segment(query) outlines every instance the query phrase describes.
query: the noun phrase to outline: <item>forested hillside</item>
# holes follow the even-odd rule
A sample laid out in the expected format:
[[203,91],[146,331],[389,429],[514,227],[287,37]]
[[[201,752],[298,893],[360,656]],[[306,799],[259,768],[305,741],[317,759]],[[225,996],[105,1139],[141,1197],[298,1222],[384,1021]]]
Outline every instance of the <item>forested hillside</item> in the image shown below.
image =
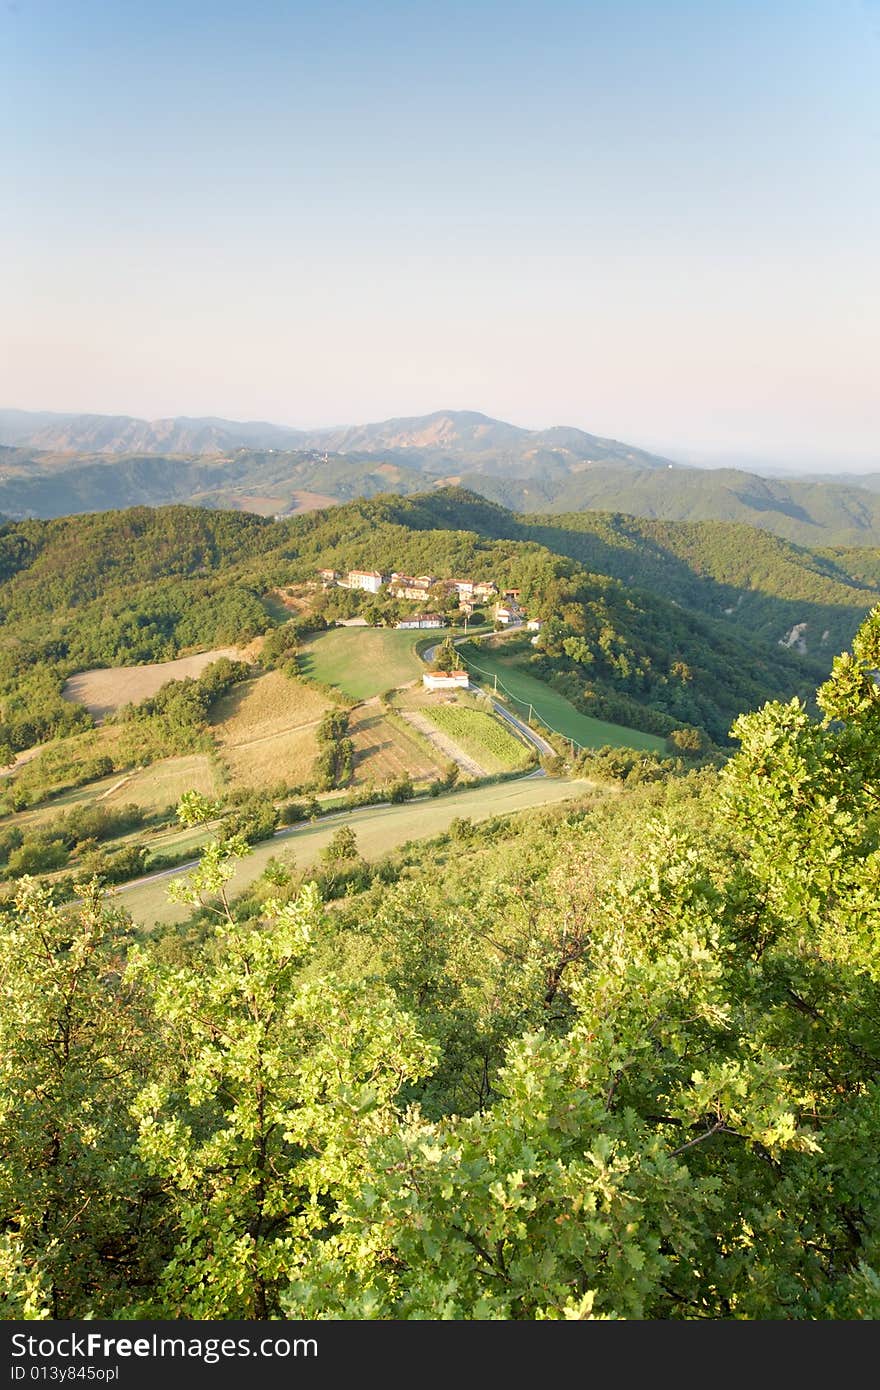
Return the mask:
[[812,551],[750,526],[735,523],[654,521],[612,513],[590,512],[553,516],[521,516],[484,509],[475,515],[473,524],[493,535],[534,540],[554,552],[570,556],[591,571],[610,575],[633,587],[647,589],[687,608],[720,619],[735,630],[759,635],[774,643],[785,641],[794,627],[804,653],[826,665],[829,656],[849,643],[867,608],[880,599],[880,549]]
[[734,469],[599,467],[582,470],[562,479],[553,477],[491,478],[469,471],[463,472],[459,482],[492,500],[521,512],[564,513],[592,510],[615,511],[641,517],[670,520],[742,522],[808,547],[880,545],[880,500],[876,491],[853,483],[819,482],[806,478],[785,479],[767,478]]
[[[279,861],[230,906],[222,888],[245,843],[232,833],[207,848],[200,870],[174,890],[194,911],[187,926],[139,941],[122,911],[86,884],[79,905],[59,909],[39,885],[26,879],[0,930],[0,1309],[7,1318],[873,1319],[880,1316],[880,1130],[876,1046],[880,1015],[880,692],[880,612],[875,612],[820,692],[817,720],[795,702],[771,704],[735,723],[739,750],[724,769],[649,783],[578,807],[475,827],[463,819],[430,846],[411,845],[369,876],[352,876],[336,911],[325,912],[317,885]],[[198,825],[212,810],[195,794],[182,801],[181,819]]]

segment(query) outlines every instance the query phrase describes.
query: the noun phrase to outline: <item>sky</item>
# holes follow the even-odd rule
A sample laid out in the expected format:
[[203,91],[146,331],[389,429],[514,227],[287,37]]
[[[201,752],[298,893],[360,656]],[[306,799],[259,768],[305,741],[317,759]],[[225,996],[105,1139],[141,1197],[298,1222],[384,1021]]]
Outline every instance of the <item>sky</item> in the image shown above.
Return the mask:
[[565,423],[706,463],[763,460],[837,470],[880,466],[880,0],[375,0],[211,0],[0,0],[0,407],[158,416],[214,415],[311,427],[467,408],[534,428]]

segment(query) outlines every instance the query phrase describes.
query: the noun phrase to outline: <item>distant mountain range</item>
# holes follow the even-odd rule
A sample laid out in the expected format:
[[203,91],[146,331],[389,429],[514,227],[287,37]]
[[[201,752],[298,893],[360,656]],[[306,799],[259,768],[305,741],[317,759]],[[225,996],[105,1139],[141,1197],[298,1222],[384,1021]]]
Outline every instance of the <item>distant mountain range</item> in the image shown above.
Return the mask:
[[241,448],[297,448],[303,432],[262,422],[240,423],[211,418],[192,419],[185,417],[147,421],[135,417],[0,410],[0,444],[57,453],[97,454],[125,454],[129,453],[197,455],[222,453]]
[[713,520],[746,523],[806,546],[880,546],[880,473],[840,477],[766,478],[740,470],[690,468],[630,445],[567,426],[532,431],[473,412],[448,411],[369,424],[306,432],[259,421],[242,423],[213,418],[146,421],[131,417],[37,413],[3,409],[0,413],[0,513],[12,517],[48,517],[141,504],[156,505],[178,502],[282,516],[386,492],[408,495],[429,487],[462,486],[517,512],[556,514],[600,510],[653,519],[683,521]]
[[0,410],[0,444],[56,453],[198,455],[226,454],[240,449],[316,451],[343,455],[360,454],[406,455],[420,471],[441,472],[464,465],[487,472],[525,476],[549,468],[565,473],[579,464],[628,463],[643,467],[667,467],[670,461],[617,441],[600,438],[571,427],[556,427],[543,431],[527,430],[474,412],[442,411],[425,416],[394,419],[378,423],[308,431],[261,422],[235,422],[221,419],[181,417],[149,421],[126,416],[55,414]]

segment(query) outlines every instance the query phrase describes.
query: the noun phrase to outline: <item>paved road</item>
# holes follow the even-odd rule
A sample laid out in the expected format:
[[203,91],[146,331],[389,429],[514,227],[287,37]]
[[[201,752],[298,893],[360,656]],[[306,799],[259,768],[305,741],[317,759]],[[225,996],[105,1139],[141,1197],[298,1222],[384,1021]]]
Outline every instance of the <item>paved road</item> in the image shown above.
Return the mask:
[[[321,855],[341,822],[355,830],[359,850],[369,862],[409,841],[427,840],[447,830],[454,817],[467,817],[476,823],[489,818],[582,797],[594,790],[587,782],[548,778],[541,772],[447,793],[437,798],[423,797],[398,805],[383,804],[335,813],[313,822],[303,822],[254,847],[252,852],[238,864],[229,891],[238,897],[263,871],[270,857],[282,857],[287,846],[294,852],[297,868],[304,871],[321,862]],[[193,909],[184,904],[169,903],[166,890],[169,877],[184,876],[196,863],[187,863],[115,889],[121,906],[127,907],[135,921],[149,927],[156,922],[167,923],[185,921]]]
[[497,701],[493,700],[493,708],[497,714],[517,729],[524,738],[529,742],[542,754],[553,755],[556,751],[550,743],[527,724],[514,715],[508,708]]

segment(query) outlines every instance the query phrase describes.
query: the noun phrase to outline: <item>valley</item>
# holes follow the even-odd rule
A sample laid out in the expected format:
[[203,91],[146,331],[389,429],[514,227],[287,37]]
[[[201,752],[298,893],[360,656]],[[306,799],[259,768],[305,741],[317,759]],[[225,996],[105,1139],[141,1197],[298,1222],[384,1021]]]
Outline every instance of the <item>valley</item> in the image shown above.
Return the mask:
[[[137,1314],[145,1286],[159,1311],[204,1313],[203,1296],[165,1295],[167,1270],[192,1254],[169,1212],[205,1228],[200,1206],[221,1165],[223,1230],[245,1230],[228,1193],[256,1173],[277,1198],[279,1241],[259,1231],[248,1247],[272,1258],[272,1308],[307,1316],[432,1317],[440,1296],[454,1317],[583,1315],[581,1234],[598,1210],[596,1306],[610,1315],[690,1317],[695,1280],[709,1312],[762,1318],[783,1306],[753,1270],[755,1255],[803,1282],[802,1228],[817,1229],[842,1253],[858,1215],[841,1218],[818,1132],[839,1173],[861,1175],[878,1150],[871,1116],[852,1128],[871,1083],[864,1028],[878,1010],[871,928],[876,914],[877,560],[870,550],[809,550],[736,524],[650,522],[623,515],[522,516],[456,486],[400,496],[387,493],[281,519],[203,507],[140,508],[0,526],[0,973],[11,1004],[0,1064],[29,1079],[44,1043],[53,1085],[59,1036],[72,1039],[65,1178],[112,1210],[125,1255],[107,1246],[107,1221],[61,1229],[59,1249],[85,1244],[97,1275],[74,1279],[39,1233],[21,1239],[59,1274],[63,1313]],[[847,1317],[866,1306],[861,1268],[836,1253],[832,1278],[816,1267],[802,1299]],[[237,1276],[209,1305],[222,1316],[253,1311],[248,1283]],[[132,1221],[130,1195],[151,1192],[162,1212]],[[497,1232],[488,1262],[458,1231]],[[38,1174],[43,1152],[22,1128],[14,1141]],[[236,1266],[214,1239],[202,1271]],[[434,1278],[437,1258],[457,1270],[454,1295]],[[284,1121],[267,1129],[258,1116],[267,1095]],[[746,1209],[751,1220],[748,1259],[737,1261]],[[654,1280],[659,1230],[671,1253]],[[300,1231],[304,1191],[315,1230]],[[16,1270],[3,1276],[24,1308]],[[39,1205],[31,1182],[20,1209]],[[292,1171],[297,1195],[278,1193]]]

